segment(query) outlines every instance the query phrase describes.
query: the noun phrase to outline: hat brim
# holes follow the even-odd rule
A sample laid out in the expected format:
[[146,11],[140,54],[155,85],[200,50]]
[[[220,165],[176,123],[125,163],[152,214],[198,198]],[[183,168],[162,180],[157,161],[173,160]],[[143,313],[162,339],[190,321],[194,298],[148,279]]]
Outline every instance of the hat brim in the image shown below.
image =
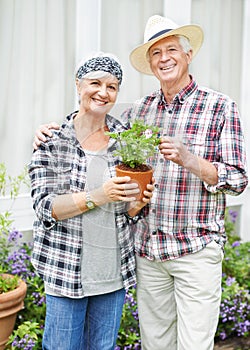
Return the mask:
[[203,32],[200,26],[196,25],[186,25],[181,27],[171,30],[139,46],[132,51],[130,55],[130,61],[134,68],[140,72],[149,75],[153,75],[153,72],[151,71],[150,64],[147,57],[147,53],[150,47],[157,42],[167,37],[175,35],[180,35],[184,36],[188,38],[193,52],[193,58],[197,54],[203,42]]

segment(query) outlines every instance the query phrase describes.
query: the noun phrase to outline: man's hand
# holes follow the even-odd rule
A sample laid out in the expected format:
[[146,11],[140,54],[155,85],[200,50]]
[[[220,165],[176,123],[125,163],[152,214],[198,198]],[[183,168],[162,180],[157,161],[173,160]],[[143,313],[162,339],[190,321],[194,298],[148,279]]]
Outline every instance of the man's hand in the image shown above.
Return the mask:
[[185,166],[184,163],[189,161],[188,160],[192,156],[185,145],[179,140],[175,138],[169,137],[165,137],[161,139],[161,142],[159,148],[161,153],[167,161],[168,160],[172,161],[175,163],[181,166]]
[[172,161],[177,164],[185,168],[198,177],[203,181],[210,185],[216,185],[218,182],[218,173],[216,167],[211,163],[209,161],[191,153],[183,143],[179,140],[175,138],[168,137],[164,137],[161,141],[159,148],[165,159]]
[[155,179],[153,177],[152,179],[152,183],[147,185],[147,190],[146,190],[143,192],[144,196],[142,200],[143,201],[134,201],[130,203],[129,204],[128,212],[130,216],[134,216],[145,206],[150,202],[153,195]]
[[42,142],[46,142],[46,136],[52,137],[53,135],[51,129],[57,130],[61,127],[55,122],[52,122],[52,123],[40,125],[38,129],[36,130],[33,143],[33,147],[36,151]]

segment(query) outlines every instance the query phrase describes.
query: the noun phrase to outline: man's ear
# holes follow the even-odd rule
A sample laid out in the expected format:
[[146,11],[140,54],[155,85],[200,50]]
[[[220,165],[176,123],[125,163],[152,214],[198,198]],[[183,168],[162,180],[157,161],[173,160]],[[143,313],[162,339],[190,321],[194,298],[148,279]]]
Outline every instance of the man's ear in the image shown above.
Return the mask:
[[193,56],[193,50],[191,49],[186,53],[187,57],[188,64],[190,64],[192,60]]

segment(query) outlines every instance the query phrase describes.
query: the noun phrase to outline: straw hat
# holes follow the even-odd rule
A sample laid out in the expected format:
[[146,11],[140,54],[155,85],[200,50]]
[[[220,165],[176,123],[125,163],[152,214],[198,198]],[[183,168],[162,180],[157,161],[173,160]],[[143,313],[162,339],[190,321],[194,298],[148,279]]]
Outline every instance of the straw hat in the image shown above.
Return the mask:
[[196,25],[189,25],[179,26],[170,19],[158,15],[154,15],[149,18],[147,22],[144,34],[144,44],[137,47],[131,52],[130,56],[130,60],[135,69],[142,73],[149,74],[153,74],[151,70],[149,62],[147,58],[147,53],[149,49],[152,45],[160,40],[169,36],[176,35],[180,35],[184,36],[188,39],[193,50],[193,58],[200,48],[202,44],[203,40],[203,32],[200,26]]

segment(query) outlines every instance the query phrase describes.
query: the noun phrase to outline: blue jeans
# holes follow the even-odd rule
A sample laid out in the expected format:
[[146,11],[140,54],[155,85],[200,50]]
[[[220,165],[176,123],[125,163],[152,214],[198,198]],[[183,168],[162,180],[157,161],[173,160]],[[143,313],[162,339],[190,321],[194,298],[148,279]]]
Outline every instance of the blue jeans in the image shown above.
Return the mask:
[[122,289],[111,293],[100,295],[87,297],[80,299],[72,299],[64,297],[57,297],[46,294],[46,313],[45,328],[43,338],[43,350],[112,350],[115,346],[120,324],[125,295],[125,290]]

